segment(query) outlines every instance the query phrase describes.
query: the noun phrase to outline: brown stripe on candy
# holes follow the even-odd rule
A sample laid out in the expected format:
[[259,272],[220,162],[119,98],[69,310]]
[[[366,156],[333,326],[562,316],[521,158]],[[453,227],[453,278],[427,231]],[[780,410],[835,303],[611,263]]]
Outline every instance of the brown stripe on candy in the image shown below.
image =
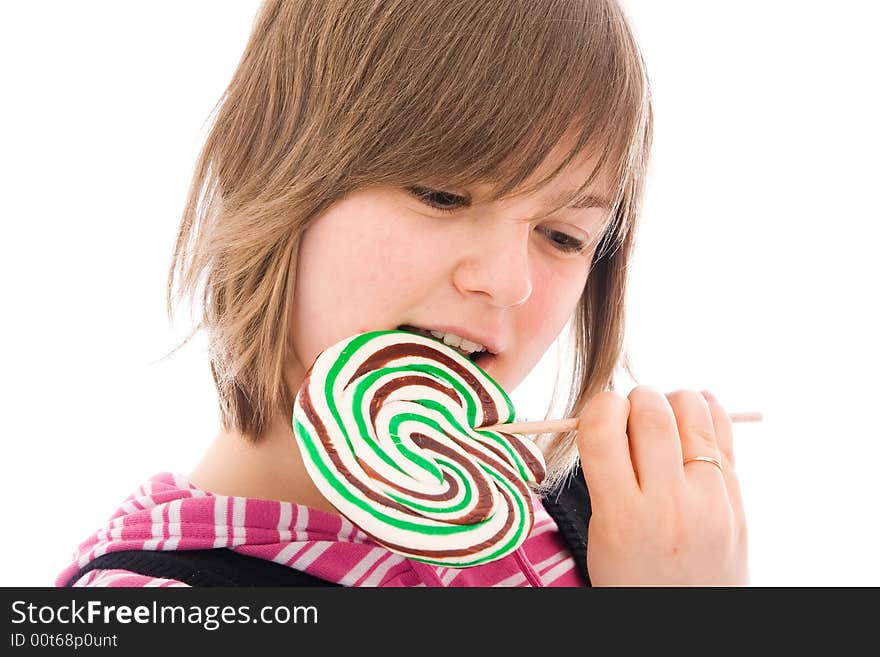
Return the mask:
[[481,440],[476,441],[484,448],[492,452],[499,458],[505,462],[508,458],[506,453],[502,449],[492,442],[484,438],[479,439]]
[[[308,374],[300,391],[300,403],[310,422],[313,426],[332,463],[344,480],[352,485],[366,497],[379,505],[395,509],[407,515],[414,515],[416,512],[402,504],[375,491],[353,475],[345,466],[335,449],[330,445],[328,432],[315,411],[310,399],[309,388],[307,384]],[[430,496],[418,495],[388,481],[363,463],[359,463],[365,472],[379,481],[419,499],[431,499]],[[461,524],[472,523],[482,520],[485,516],[485,512],[481,515],[473,513],[465,517]],[[458,491],[458,483],[453,479],[443,478],[448,487],[454,483],[455,489],[451,491],[453,497]],[[468,465],[457,462],[469,469]],[[447,521],[451,524],[459,524],[452,521]],[[479,482],[481,478],[477,477],[475,481]]]
[[473,445],[467,442],[462,442],[458,445],[468,453],[484,463],[493,467],[502,473],[506,473],[509,475],[508,480],[519,490],[521,494],[528,498],[529,492],[525,483],[521,478],[514,465],[504,458],[499,461],[495,461],[490,457],[477,451]]
[[[447,521],[451,524],[474,524],[487,518],[491,510],[491,504],[486,500],[491,499],[491,494],[485,473],[479,470],[475,464],[465,461],[461,461],[461,455],[457,453],[446,445],[427,435],[414,432],[413,437],[418,439],[423,447],[445,457],[470,474],[471,478],[475,483],[476,502],[471,513],[459,519],[451,519]],[[420,496],[419,499],[428,499],[428,496]]]
[[540,483],[546,475],[546,471],[544,462],[536,458],[532,452],[523,443],[524,439],[517,435],[505,433],[502,434],[508,437],[508,442],[526,463],[526,467],[534,474],[536,482]]
[[434,379],[424,374],[412,374],[393,379],[376,390],[371,400],[369,412],[371,422],[375,429],[375,418],[379,411],[385,400],[391,393],[400,388],[409,385],[422,385],[440,392],[448,396],[455,404],[460,404],[461,400],[457,392],[452,388],[443,385]]
[[483,425],[488,426],[497,423],[499,417],[497,409],[490,393],[470,371],[456,360],[434,348],[414,342],[402,342],[385,347],[370,355],[356,371],[346,386],[350,385],[354,380],[367,373],[385,366],[393,360],[410,356],[419,356],[439,363],[457,373],[473,391],[481,403],[484,417]]
[[[509,513],[504,526],[493,536],[477,544],[464,548],[441,550],[420,550],[386,541],[367,532],[374,540],[390,549],[420,557],[431,559],[441,559],[451,557],[468,556],[497,546],[500,537],[506,535],[514,521],[514,513]],[[524,525],[524,532],[530,532],[533,525],[533,511],[529,499],[525,498],[525,504],[527,511],[527,521]],[[506,489],[498,487],[499,493],[505,498],[509,509],[515,508],[515,503]]]
[[[460,487],[457,479],[453,478],[443,478],[447,488],[443,493],[434,495],[422,493],[417,494],[412,491],[394,482],[390,481],[372,468],[367,463],[362,463],[361,466],[369,477],[373,480],[378,481],[393,489],[405,494],[424,500],[431,501],[445,501],[456,497]],[[414,513],[411,509],[407,511]]]
[[328,432],[316,412],[310,400],[309,387],[304,382],[299,391],[300,404],[307,417],[314,428],[329,458],[344,480],[353,486],[369,499],[381,505],[396,509],[403,513],[410,514],[411,510],[393,500],[375,492],[357,478],[345,467],[336,450],[330,442]]
[[[459,402],[459,397],[455,390],[444,386],[435,380],[423,374],[414,374],[396,378],[386,383],[377,390],[370,401],[370,420],[374,433],[378,434],[375,419],[385,399],[395,390],[408,385],[424,385],[444,393],[457,403]],[[400,492],[408,495],[431,501],[444,501],[456,497],[460,487],[458,481],[454,479],[443,479],[448,488],[442,493],[434,495],[419,494],[388,479],[363,461],[360,465],[369,478]]]
[[[399,478],[389,473],[383,476],[367,464],[362,455],[348,454],[348,445],[335,442],[345,429],[329,416],[324,419],[323,396],[329,393],[321,387],[321,412],[310,399],[312,367],[308,370],[298,397],[299,408],[312,427],[311,440],[319,441],[329,466],[337,471],[339,490],[328,490],[336,500],[347,489],[355,492],[378,510],[385,509],[416,522],[420,519],[447,525],[459,525],[464,531],[457,537],[430,539],[430,527],[411,531],[425,536],[420,542],[432,549],[415,549],[405,530],[393,531],[393,522],[365,518],[364,522],[378,532],[379,536],[362,527],[376,541],[404,555],[440,562],[454,560],[478,564],[507,544],[506,554],[535,523],[529,490],[511,459],[511,448],[522,460],[523,465],[543,478],[543,467],[519,436],[501,433],[512,447],[477,436],[459,436],[455,429],[443,427],[436,436],[425,434],[412,427],[404,440],[411,440],[430,457],[434,454],[441,456],[474,483],[473,499],[462,519],[444,512],[443,504],[461,495],[461,480],[442,465],[443,481],[429,487],[442,492],[430,494],[408,490],[408,481],[390,481],[385,477]],[[484,426],[498,422],[501,409],[492,394],[497,394],[494,386],[486,386],[477,371],[442,347],[405,340],[352,356],[365,359],[346,385],[347,390],[365,375],[386,367],[403,366],[398,373],[369,390],[371,398],[366,404],[369,417],[370,431],[384,437],[388,430],[376,431],[377,415],[395,392],[410,386],[417,393],[419,385],[441,394],[444,404],[464,407],[474,401],[479,402]],[[444,378],[406,367],[414,357],[457,375],[462,383],[449,384]],[[500,504],[504,528],[477,527],[491,517],[493,497]],[[398,494],[437,509],[438,513],[414,510],[388,496]],[[365,438],[355,431],[349,438],[360,452]],[[354,409],[341,408],[346,422]],[[355,459],[350,470],[345,464],[350,457]],[[494,535],[484,539],[488,529]],[[411,545],[397,545],[394,539]],[[332,441],[328,429],[334,431]]]
[[[456,389],[444,386],[432,378],[425,375],[408,375],[390,381],[377,390],[370,403],[370,418],[374,431],[377,431],[375,424],[375,419],[386,398],[394,391],[407,385],[424,385],[445,394],[455,402],[461,401]],[[516,452],[521,455],[533,472],[540,472],[541,476],[536,481],[543,479],[543,465],[535,459],[531,452],[523,448],[517,439],[513,446]],[[492,442],[488,441],[480,441],[481,446],[495,454],[501,460],[507,462],[508,456],[502,449]],[[397,488],[393,483],[387,482],[388,484]],[[454,440],[455,436],[448,436]],[[511,434],[502,434],[509,437]]]

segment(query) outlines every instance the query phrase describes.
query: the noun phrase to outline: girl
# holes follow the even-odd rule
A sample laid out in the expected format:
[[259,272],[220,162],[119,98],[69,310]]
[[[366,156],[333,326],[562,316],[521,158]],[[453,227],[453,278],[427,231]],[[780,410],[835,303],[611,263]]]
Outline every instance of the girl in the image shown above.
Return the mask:
[[[638,385],[626,398],[614,392],[613,370],[621,363],[627,264],[632,252],[652,133],[649,86],[641,57],[622,10],[614,0],[326,0],[267,0],[259,10],[249,42],[216,115],[196,168],[169,275],[168,306],[201,293],[203,315],[198,327],[207,331],[223,429],[190,475],[159,474],[138,488],[104,527],[83,542],[56,584],[84,586],[319,583],[363,586],[738,585],[747,583],[747,537],[733,458],[731,420],[711,394],[683,390],[665,395]],[[508,392],[516,388],[570,321],[574,333],[567,415],[580,417],[577,432],[540,437],[548,474],[533,496],[535,518],[532,534],[513,555],[473,568],[443,568],[407,559],[376,544],[324,499],[305,470],[291,427],[292,404],[307,369],[323,349],[356,332],[407,327],[441,332],[446,342],[469,341],[488,348],[479,365]]]

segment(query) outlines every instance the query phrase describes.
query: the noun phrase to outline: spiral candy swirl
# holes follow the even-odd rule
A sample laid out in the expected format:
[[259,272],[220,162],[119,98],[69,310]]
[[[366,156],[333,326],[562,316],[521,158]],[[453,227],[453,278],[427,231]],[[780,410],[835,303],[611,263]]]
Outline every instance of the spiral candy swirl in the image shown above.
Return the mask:
[[321,353],[305,376],[294,405],[293,428],[306,468],[321,493],[346,517],[381,544],[395,552],[423,562],[454,567],[473,566],[499,559],[519,547],[532,529],[533,514],[526,482],[539,482],[545,474],[543,456],[534,442],[519,435],[473,428],[514,420],[514,406],[505,391],[473,362],[442,342],[410,332],[396,330],[363,333],[344,339]]

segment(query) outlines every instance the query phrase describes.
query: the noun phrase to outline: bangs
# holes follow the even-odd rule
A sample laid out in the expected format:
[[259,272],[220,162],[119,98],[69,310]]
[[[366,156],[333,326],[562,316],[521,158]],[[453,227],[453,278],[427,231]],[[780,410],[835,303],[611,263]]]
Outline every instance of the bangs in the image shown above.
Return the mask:
[[[350,171],[352,184],[410,186],[429,182],[454,188],[488,185],[494,202],[512,194],[536,192],[580,156],[594,157],[596,164],[589,178],[560,207],[583,200],[597,177],[604,174],[611,187],[612,213],[624,202],[632,178],[641,176],[647,155],[650,127],[649,89],[643,63],[624,15],[615,2],[529,1],[497,3],[431,1],[395,3],[395,7],[364,19],[373,21],[369,36],[362,36],[361,59],[357,63],[357,98],[352,96],[350,110],[334,124],[347,127],[343,139],[357,154]],[[573,145],[553,172],[520,190],[565,136],[574,134]]]

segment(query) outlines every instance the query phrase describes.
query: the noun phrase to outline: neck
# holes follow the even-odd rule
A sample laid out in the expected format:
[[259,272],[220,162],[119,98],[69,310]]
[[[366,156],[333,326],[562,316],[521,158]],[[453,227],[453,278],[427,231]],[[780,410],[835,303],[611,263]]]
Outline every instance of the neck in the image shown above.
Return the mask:
[[190,481],[200,489],[217,494],[284,501],[302,505],[339,515],[338,511],[325,499],[314,484],[305,468],[293,431],[291,423],[283,418],[277,418],[268,431],[256,444],[235,430],[221,430],[199,463],[189,476]]

